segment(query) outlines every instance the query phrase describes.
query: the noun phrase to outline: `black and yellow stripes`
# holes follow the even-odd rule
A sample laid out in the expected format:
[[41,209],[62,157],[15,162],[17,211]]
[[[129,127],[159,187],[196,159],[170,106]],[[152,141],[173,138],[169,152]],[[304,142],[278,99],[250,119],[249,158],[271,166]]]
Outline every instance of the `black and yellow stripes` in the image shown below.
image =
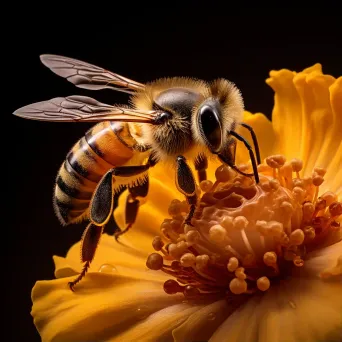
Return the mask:
[[[88,214],[89,205],[94,191],[97,185],[107,171],[117,166],[123,165],[129,161],[133,155],[133,151],[129,146],[133,137],[130,137],[129,145],[126,137],[120,136],[120,132],[127,132],[127,127],[125,130],[116,125],[111,125],[110,122],[101,122],[88,131],[73,147],[68,154],[58,173],[55,186],[54,203],[55,212],[62,224],[66,225],[70,223],[79,221]],[[126,125],[121,123],[119,125]]]

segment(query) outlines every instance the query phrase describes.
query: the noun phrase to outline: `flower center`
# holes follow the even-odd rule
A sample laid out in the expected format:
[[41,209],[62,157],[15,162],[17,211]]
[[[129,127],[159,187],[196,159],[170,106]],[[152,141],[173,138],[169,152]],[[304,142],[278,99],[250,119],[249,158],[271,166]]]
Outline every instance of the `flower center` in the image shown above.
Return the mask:
[[289,162],[281,154],[266,158],[265,163],[258,166],[260,182],[257,186],[253,179],[238,175],[228,167],[223,165],[217,168],[215,175],[216,179],[214,183],[209,180],[202,181],[198,190],[200,197],[197,210],[192,222],[193,226],[182,224],[190,208],[185,201],[173,200],[169,207],[170,218],[165,219],[161,226],[161,235],[154,238],[153,247],[158,253],[153,253],[148,257],[146,265],[153,270],[160,270],[172,277],[164,283],[164,291],[169,294],[181,293],[190,298],[217,296],[231,297],[235,295],[250,294],[260,291],[266,291],[280,280],[290,276],[294,269],[303,267],[307,252],[317,248],[339,231],[340,226],[337,220],[342,213],[342,204],[337,201],[337,195],[329,191],[318,197],[319,189],[326,171],[320,168],[314,168],[311,177],[301,178],[302,162],[296,158]]

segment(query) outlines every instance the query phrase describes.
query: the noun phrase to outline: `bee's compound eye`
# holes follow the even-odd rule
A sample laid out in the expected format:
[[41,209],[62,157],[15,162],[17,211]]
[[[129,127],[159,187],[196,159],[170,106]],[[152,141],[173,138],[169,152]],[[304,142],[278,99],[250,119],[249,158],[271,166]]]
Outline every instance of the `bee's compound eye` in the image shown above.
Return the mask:
[[199,124],[200,131],[202,136],[213,151],[217,151],[220,149],[222,138],[222,133],[220,121],[215,109],[210,106],[206,105],[201,108],[198,116]]

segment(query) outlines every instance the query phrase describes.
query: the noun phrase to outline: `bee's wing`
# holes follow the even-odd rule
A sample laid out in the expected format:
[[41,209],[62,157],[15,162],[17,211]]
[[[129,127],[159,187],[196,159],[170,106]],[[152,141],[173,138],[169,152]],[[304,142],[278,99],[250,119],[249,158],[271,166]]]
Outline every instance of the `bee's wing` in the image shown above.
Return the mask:
[[113,121],[134,122],[149,123],[153,124],[158,115],[158,111],[142,111],[123,107],[113,106],[99,102],[93,98],[82,96],[70,96],[68,97],[60,97],[45,101],[34,103],[23,107],[15,111],[13,114],[20,117],[33,120],[59,122],[84,122]]
[[144,85],[104,69],[88,63],[74,59],[62,56],[46,54],[40,56],[41,62],[56,74],[67,79],[70,82],[78,87],[93,90],[97,90],[107,88],[129,93],[132,94],[138,90],[143,90],[145,86]]

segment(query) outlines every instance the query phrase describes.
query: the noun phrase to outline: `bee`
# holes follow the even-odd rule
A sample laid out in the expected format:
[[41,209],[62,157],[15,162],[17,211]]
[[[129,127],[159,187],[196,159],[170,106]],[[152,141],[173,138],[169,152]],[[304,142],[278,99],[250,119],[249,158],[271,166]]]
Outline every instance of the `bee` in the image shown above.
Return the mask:
[[[85,275],[93,259],[102,233],[114,210],[114,196],[124,185],[128,190],[125,213],[126,227],[115,234],[116,239],[134,225],[142,199],[148,195],[148,170],[159,163],[172,166],[175,171],[175,183],[178,190],[185,196],[190,208],[184,224],[190,224],[197,205],[196,181],[188,161],[193,161],[199,182],[206,180],[206,171],[209,159],[215,157],[239,173],[249,177],[254,176],[255,182],[259,182],[257,167],[260,162],[260,155],[256,135],[251,127],[242,122],[244,106],[241,93],[233,83],[225,79],[217,79],[210,83],[198,79],[179,77],[158,79],[145,85],[91,64],[67,57],[55,55],[40,55],[41,62],[52,71],[80,88],[91,90],[110,89],[128,93],[130,97],[130,105],[109,105],[85,96],[59,97],[25,106],[15,111],[14,115],[27,119],[58,122],[98,122],[71,148],[58,172],[55,184],[53,204],[57,217],[63,226],[89,219],[89,223],[82,236],[81,259],[83,266],[82,272],[69,284],[71,290]],[[241,141],[249,151],[254,173],[244,173],[234,165],[237,140]],[[249,130],[253,141],[256,157],[249,143],[235,131],[239,124]]]

